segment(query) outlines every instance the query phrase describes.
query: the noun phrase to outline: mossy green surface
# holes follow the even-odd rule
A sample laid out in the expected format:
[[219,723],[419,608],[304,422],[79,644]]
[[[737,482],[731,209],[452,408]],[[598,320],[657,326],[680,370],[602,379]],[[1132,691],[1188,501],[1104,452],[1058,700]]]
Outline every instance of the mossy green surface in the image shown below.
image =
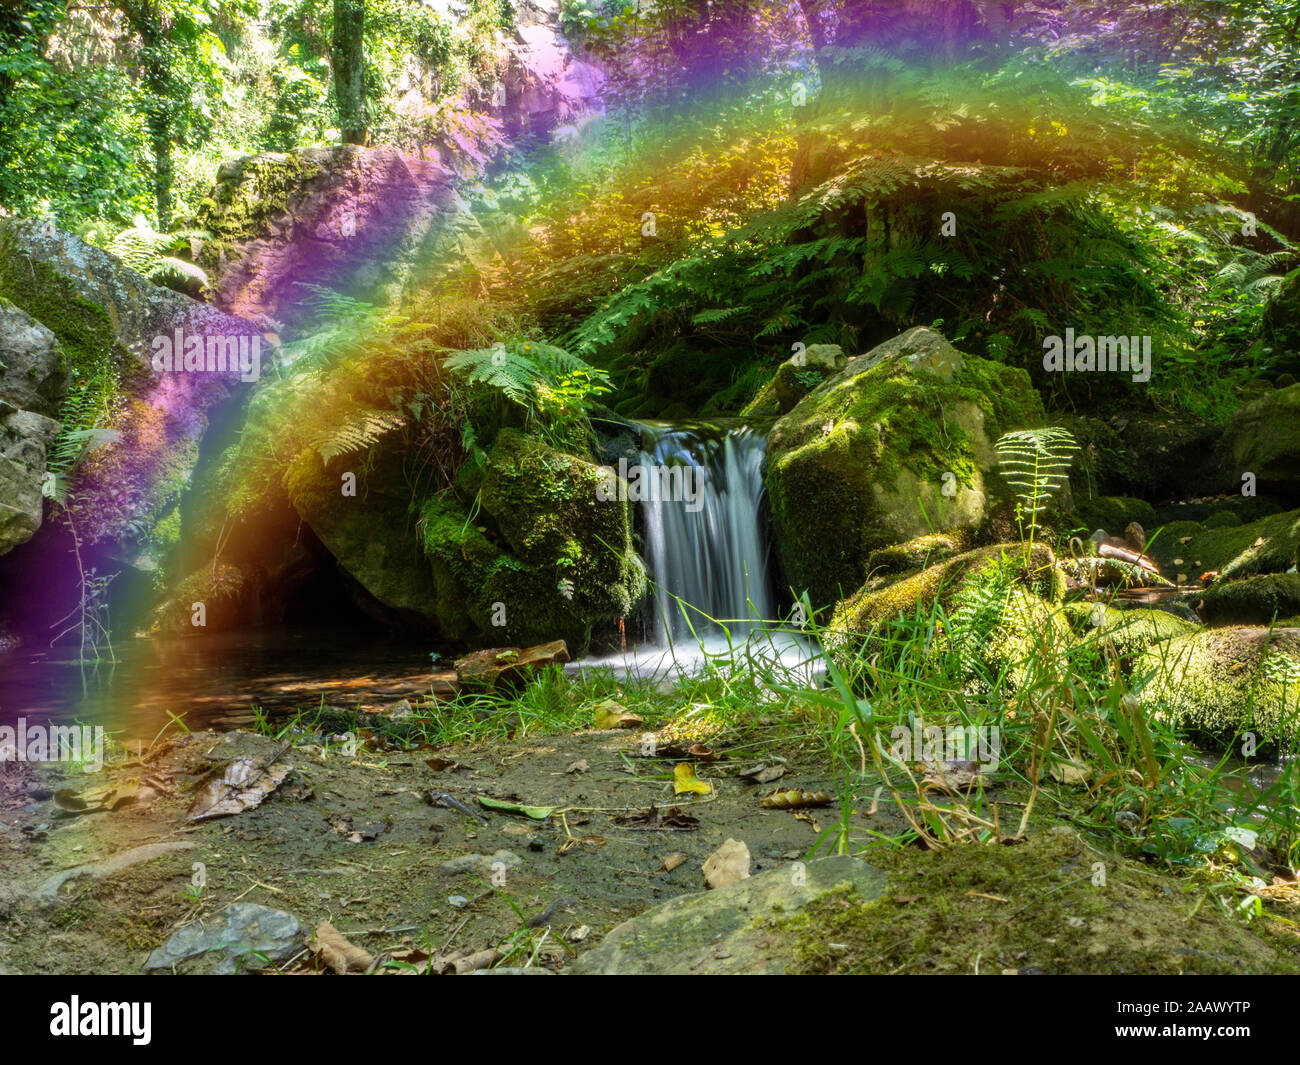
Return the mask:
[[563,638],[574,657],[588,650],[593,623],[616,621],[630,614],[645,593],[647,583],[643,564],[632,549],[629,503],[597,498],[603,474],[595,464],[556,450],[514,429],[501,430],[489,455],[479,495],[481,510],[472,522],[463,507],[449,494],[429,499],[422,508],[420,530],[422,548],[434,566],[439,623],[447,635],[479,643],[529,645]]
[[[964,579],[998,559],[1013,559],[1024,554],[1021,545],[1007,543],[977,549],[882,585],[877,582],[869,582],[836,606],[830,625],[831,632],[865,634],[882,625],[901,617],[913,617],[919,609],[926,609],[937,601],[947,608]],[[1044,544],[1035,544],[1030,568],[1036,576],[1035,588],[1050,597],[1057,596],[1053,552]]]
[[1119,609],[1103,603],[1073,602],[1064,605],[1063,610],[1074,632],[1085,641],[1102,643],[1107,641],[1120,656],[1123,663],[1127,665],[1148,647],[1157,642],[1191,634],[1197,631],[1200,627],[1167,611],[1142,607],[1127,609]]
[[1151,538],[1147,549],[1166,575],[1184,573],[1194,578],[1205,572],[1217,571],[1224,577],[1242,577],[1264,573],[1281,573],[1295,565],[1300,554],[1300,509],[1269,516],[1245,525],[1212,528],[1189,522],[1174,522],[1163,527],[1158,537]]
[[867,564],[869,576],[899,573],[943,562],[974,547],[976,531],[966,526],[915,538],[903,543],[874,551],[868,557]]
[[245,162],[237,181],[219,183],[214,190],[216,198],[206,198],[200,203],[197,216],[199,226],[212,235],[202,248],[202,265],[216,267],[221,253],[240,243],[264,236],[271,220],[291,218],[291,196],[302,192],[306,183],[321,172],[321,166],[298,153],[266,153]]
[[[1059,827],[1016,846],[957,846],[938,852],[909,848],[871,850],[864,856],[889,872],[888,887],[879,898],[863,898],[847,887],[824,894],[791,917],[771,922],[777,937],[794,956],[785,971],[808,974],[1099,974],[1290,973],[1300,971],[1300,951],[1274,944],[1214,906],[1200,905],[1197,894],[1174,891],[1177,881],[1156,875],[1141,863],[1093,849],[1068,828]],[[1105,862],[1105,887],[1095,883],[1098,861]]]
[[1234,474],[1248,472],[1255,474],[1259,493],[1267,495],[1278,486],[1293,492],[1300,484],[1300,384],[1294,384],[1241,407],[1235,414],[1225,434],[1226,468]]
[[1280,744],[1286,746],[1300,738],[1300,630],[1257,627],[1213,628],[1153,645],[1135,662],[1134,671],[1142,701],[1147,710],[1164,716],[1180,728],[1221,741],[1228,741],[1241,732],[1254,731],[1261,746]]
[[[1007,429],[1043,424],[1043,406],[1024,371],[969,357],[950,382],[923,370],[912,370],[902,358],[888,358],[861,372],[849,368],[806,396],[770,433],[766,480],[777,554],[795,591],[808,590],[815,607],[825,606],[858,587],[866,577],[871,552],[932,529],[982,519],[985,502],[983,472],[993,465],[991,442]],[[943,494],[946,474],[956,496]]]
[[1285,618],[1300,614],[1300,574],[1274,574],[1257,575],[1239,580],[1227,580],[1216,583],[1199,595],[1198,611],[1209,625],[1267,625],[1279,617]]
[[25,311],[51,331],[58,340],[67,358],[71,390],[93,388],[108,405],[124,390],[124,383],[136,370],[129,353],[117,342],[112,319],[105,309],[81,295],[72,281],[47,263],[28,256],[15,246],[11,236],[0,235],[0,294]]

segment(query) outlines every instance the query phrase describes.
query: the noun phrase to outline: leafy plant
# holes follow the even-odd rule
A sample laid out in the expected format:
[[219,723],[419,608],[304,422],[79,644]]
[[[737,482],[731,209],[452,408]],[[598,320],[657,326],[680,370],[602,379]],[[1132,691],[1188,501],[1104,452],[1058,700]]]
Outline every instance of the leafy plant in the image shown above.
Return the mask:
[[1004,478],[1016,492],[1016,517],[1022,539],[1031,551],[1036,533],[1041,529],[1040,519],[1051,495],[1066,484],[1074,455],[1079,449],[1072,434],[1064,428],[1049,427],[1014,431],[1004,434],[994,445]]

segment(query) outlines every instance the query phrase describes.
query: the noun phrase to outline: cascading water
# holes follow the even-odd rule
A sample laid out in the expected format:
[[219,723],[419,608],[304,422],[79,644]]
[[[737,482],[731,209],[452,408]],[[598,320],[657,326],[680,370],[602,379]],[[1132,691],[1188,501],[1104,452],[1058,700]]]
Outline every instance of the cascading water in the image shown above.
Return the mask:
[[774,618],[775,605],[767,572],[767,550],[759,520],[763,488],[761,468],[765,451],[765,438],[744,428],[725,432],[646,425],[640,462],[647,562],[655,588],[653,629],[661,646],[721,635],[721,629],[709,619],[724,623],[733,641],[743,643],[757,623]]

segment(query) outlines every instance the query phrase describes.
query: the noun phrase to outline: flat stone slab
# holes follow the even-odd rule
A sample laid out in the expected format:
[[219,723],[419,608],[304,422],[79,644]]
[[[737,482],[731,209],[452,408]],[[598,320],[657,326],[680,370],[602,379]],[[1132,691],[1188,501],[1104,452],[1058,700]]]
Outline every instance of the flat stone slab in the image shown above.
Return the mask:
[[884,895],[888,875],[856,858],[839,856],[802,863],[788,863],[723,888],[669,900],[612,929],[598,947],[580,957],[566,973],[583,975],[677,974],[681,975],[782,974],[791,960],[789,937],[755,925],[774,917],[790,917],[819,896],[841,884],[850,884],[862,898],[871,899]]
[[147,971],[182,969],[187,972],[223,975],[252,970],[286,960],[302,947],[306,931],[294,915],[255,904],[238,903],[209,918],[182,927],[162,946],[152,952],[144,966]]

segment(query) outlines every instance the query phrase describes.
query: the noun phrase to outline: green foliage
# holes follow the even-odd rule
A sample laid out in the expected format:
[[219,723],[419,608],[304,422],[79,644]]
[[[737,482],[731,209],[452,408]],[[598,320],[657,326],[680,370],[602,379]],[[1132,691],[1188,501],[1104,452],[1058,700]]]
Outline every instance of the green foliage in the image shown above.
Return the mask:
[[1041,528],[1040,519],[1052,493],[1059,491],[1068,481],[1068,473],[1078,446],[1070,432],[1060,426],[1010,431],[997,440],[995,448],[1003,476],[1016,493],[1016,515],[1022,536],[1032,544],[1035,533]]
[[500,342],[490,348],[461,351],[447,356],[444,367],[468,386],[481,388],[496,394],[525,411],[530,423],[535,425],[553,442],[562,443],[566,427],[577,423],[585,426],[585,406],[591,398],[608,391],[608,375],[555,345],[522,340],[509,346]]

